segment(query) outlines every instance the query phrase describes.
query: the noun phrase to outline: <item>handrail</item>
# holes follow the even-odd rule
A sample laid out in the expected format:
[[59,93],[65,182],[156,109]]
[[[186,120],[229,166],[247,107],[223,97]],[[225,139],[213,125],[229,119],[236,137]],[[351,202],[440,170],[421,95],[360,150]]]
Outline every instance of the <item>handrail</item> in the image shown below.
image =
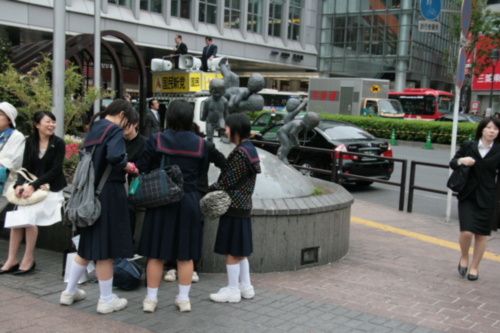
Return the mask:
[[[399,204],[398,209],[403,212],[404,208],[406,183],[407,159],[402,159],[366,154],[350,152],[340,152],[337,167],[337,160],[336,155],[337,151],[330,149],[296,146],[292,148],[301,151],[310,151],[330,154],[332,161],[332,166],[331,170],[303,167],[298,165],[293,164],[292,166],[300,170],[302,169],[324,174],[331,174],[331,182],[340,183],[340,178],[353,178],[373,182],[381,183],[400,187]],[[401,181],[400,183],[368,177],[350,174],[339,173],[337,170],[342,170],[343,162],[343,155],[351,155],[361,157],[375,158],[381,160],[385,160],[402,163],[402,169]],[[281,144],[272,142],[256,140],[250,140],[255,144],[260,144],[279,147]]]
[[[413,203],[414,190],[418,190],[435,193],[439,194],[443,194],[447,195],[448,191],[439,190],[435,189],[418,186],[415,185],[416,166],[418,165],[434,167],[448,169],[449,165],[432,163],[427,162],[411,161],[410,174],[410,179],[408,199],[407,210],[408,213],[412,213]],[[455,196],[458,194],[454,193],[452,194]]]

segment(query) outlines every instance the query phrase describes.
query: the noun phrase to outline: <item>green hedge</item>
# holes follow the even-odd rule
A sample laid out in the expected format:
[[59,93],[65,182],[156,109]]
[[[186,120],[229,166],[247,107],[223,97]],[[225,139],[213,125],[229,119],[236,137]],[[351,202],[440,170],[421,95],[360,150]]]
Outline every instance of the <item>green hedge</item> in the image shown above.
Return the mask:
[[[363,128],[376,137],[390,139],[394,128],[395,134],[397,140],[417,141],[426,142],[428,132],[431,132],[431,141],[434,143],[451,144],[452,122],[446,122],[427,121],[417,120],[396,120],[384,118],[360,116],[339,115],[325,114],[321,113],[320,116],[324,119],[337,120],[346,122]],[[474,137],[478,125],[474,123],[458,123],[457,144],[459,144],[463,141],[468,139],[470,134]],[[247,115],[253,120],[263,113],[268,111],[262,111],[258,112],[248,112]]]
[[[431,141],[434,143],[451,144],[452,122],[446,122],[427,121],[417,120],[395,120],[383,118],[360,116],[337,115],[327,114],[320,114],[322,118],[327,119],[343,121],[363,128],[376,137],[390,139],[394,128],[396,139],[411,141],[419,141],[426,142],[428,132],[431,132]],[[468,139],[470,134],[474,137],[478,125],[474,123],[458,123],[457,142],[459,144],[463,141]]]

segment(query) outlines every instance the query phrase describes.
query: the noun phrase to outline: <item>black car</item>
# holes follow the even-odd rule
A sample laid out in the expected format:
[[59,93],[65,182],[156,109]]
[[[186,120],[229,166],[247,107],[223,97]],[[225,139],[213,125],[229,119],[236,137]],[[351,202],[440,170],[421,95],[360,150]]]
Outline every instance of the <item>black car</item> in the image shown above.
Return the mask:
[[[332,157],[334,151],[338,156],[340,151],[346,151],[379,156],[392,157],[392,149],[388,142],[376,138],[359,127],[341,121],[321,120],[319,126],[307,132],[303,131],[298,135],[300,146],[331,149],[332,154],[327,154],[318,152],[302,151],[293,148],[288,155],[289,162],[296,165],[321,169],[331,170]],[[367,157],[361,157],[349,155],[343,155],[343,163],[342,174],[353,174],[378,179],[389,180],[395,164],[391,161]],[[284,123],[280,121],[269,126],[254,136],[255,140],[278,142],[277,131]],[[353,182],[359,185],[369,185],[374,182],[344,177],[343,182]],[[256,146],[275,154],[279,147],[262,144],[256,144]],[[316,177],[326,177],[323,175],[314,173],[308,170],[300,170],[305,175]]]
[[[458,117],[458,122],[464,122],[479,123],[484,117],[478,115],[464,114],[459,114]],[[440,117],[435,120],[437,121],[453,122],[453,114],[449,114],[451,115],[445,115]]]

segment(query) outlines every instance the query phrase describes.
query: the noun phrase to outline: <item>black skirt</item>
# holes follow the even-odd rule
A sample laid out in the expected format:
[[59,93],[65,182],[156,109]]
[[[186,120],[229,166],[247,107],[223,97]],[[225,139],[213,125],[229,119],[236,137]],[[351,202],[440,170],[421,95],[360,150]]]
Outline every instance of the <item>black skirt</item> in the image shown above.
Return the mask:
[[86,260],[102,260],[118,258],[131,258],[134,254],[131,230],[128,211],[127,206],[127,198],[123,182],[107,182],[103,188],[102,192],[99,198],[101,205],[101,217],[91,226],[83,228],[79,228],[80,234],[80,240],[78,248],[78,255]]
[[233,256],[242,257],[248,257],[253,251],[251,218],[237,218],[224,215],[219,218],[220,219],[215,243],[214,252],[220,254],[224,255],[228,254]]
[[458,208],[459,217],[460,231],[468,231],[477,234],[481,235],[490,236],[491,232],[491,223],[494,212],[494,208],[488,209],[480,207],[477,202],[474,193],[469,196],[463,200],[459,201]]
[[138,249],[138,254],[154,259],[167,260],[199,260],[201,256],[201,231],[200,210],[197,192],[186,192],[180,202],[162,207],[146,210],[142,232]]

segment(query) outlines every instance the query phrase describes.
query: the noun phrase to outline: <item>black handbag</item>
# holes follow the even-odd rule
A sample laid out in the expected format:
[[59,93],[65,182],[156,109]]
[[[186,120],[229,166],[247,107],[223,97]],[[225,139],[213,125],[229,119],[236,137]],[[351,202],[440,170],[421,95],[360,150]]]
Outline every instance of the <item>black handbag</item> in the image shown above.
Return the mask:
[[[453,191],[458,193],[462,191],[467,183],[470,170],[471,167],[463,165],[460,165],[457,169],[453,170],[453,171],[449,178],[447,182],[447,187]],[[467,154],[465,156],[466,158],[469,154],[471,149],[472,144],[468,150]]]
[[113,270],[114,275],[113,278],[113,285],[121,289],[129,291],[138,288],[140,284],[141,280],[142,272],[142,268],[134,260],[130,259],[125,259],[119,258],[114,261]]
[[[163,154],[160,168],[154,170],[147,174],[141,174],[139,177],[139,182],[135,194],[129,194],[128,200],[130,204],[135,205],[141,208],[155,208],[168,205],[180,201],[184,194],[183,186],[184,182],[182,173],[180,169],[177,165],[169,165],[165,166],[165,156]],[[167,156],[167,165],[169,160]]]

